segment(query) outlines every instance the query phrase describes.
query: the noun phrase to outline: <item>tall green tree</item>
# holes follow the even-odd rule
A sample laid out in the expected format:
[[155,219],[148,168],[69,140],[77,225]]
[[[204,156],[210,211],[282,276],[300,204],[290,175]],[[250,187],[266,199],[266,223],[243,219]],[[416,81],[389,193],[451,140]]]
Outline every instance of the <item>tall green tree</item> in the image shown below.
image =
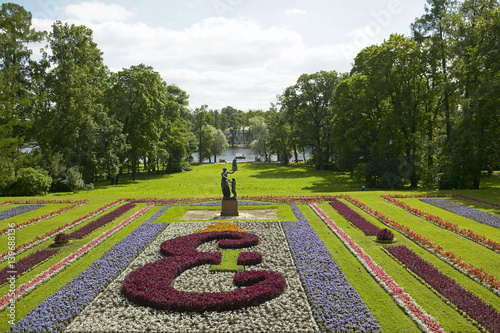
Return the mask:
[[94,149],[100,126],[97,120],[98,114],[104,111],[103,98],[109,75],[107,68],[103,63],[102,54],[92,37],[92,31],[84,26],[71,25],[57,21],[52,26],[52,30],[49,36],[50,54],[44,53],[44,59],[51,65],[45,80],[48,102],[46,109],[38,110],[36,117],[37,124],[36,128],[37,140],[42,150],[46,154],[53,151],[62,153],[65,162],[68,167],[78,166],[83,174],[86,181],[90,183],[96,173],[98,164],[96,153]]
[[324,169],[325,164],[331,160],[334,152],[332,133],[333,119],[336,111],[336,107],[332,102],[336,87],[340,81],[340,77],[338,73],[334,71],[328,72],[323,71],[311,74],[304,74],[299,77],[295,85],[286,89],[284,94],[280,98],[280,103],[285,110],[289,113],[289,119],[293,119],[294,124],[302,129],[304,140],[308,140],[311,144],[314,163],[318,169]]
[[28,48],[28,44],[41,41],[45,33],[35,31],[32,26],[32,15],[21,6],[13,3],[2,3],[0,13],[0,180],[0,192],[4,191],[8,185],[14,181],[15,177],[16,163],[20,155],[19,150],[24,144],[30,128],[30,111],[33,103],[37,98],[31,87],[31,80],[37,65],[31,59],[32,50]]
[[110,112],[123,126],[123,131],[127,136],[127,143],[130,147],[127,155],[127,159],[132,168],[133,179],[135,179],[141,160],[145,163],[145,168],[148,169],[156,164],[156,160],[162,148],[162,134],[166,126],[165,111],[176,107],[171,104],[173,96],[168,94],[167,85],[158,73],[152,67],[141,64],[118,72],[114,79],[113,85],[110,91]]
[[251,143],[250,146],[255,154],[259,156],[264,156],[265,161],[269,160],[268,152],[269,154],[269,143],[270,135],[267,124],[264,117],[260,116],[257,116],[250,119],[249,120],[250,129],[254,139]]

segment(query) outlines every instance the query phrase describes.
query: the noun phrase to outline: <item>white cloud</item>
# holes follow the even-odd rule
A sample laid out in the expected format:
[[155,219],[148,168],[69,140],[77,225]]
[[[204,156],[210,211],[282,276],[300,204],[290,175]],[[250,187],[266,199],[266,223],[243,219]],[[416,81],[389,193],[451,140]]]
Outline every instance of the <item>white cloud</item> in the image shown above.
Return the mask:
[[300,15],[305,15],[309,13],[305,10],[303,10],[295,8],[294,9],[290,9],[285,11],[285,15],[287,16]]
[[62,9],[65,13],[73,18],[85,21],[94,22],[117,21],[124,21],[134,16],[134,14],[123,7],[119,5],[115,4],[106,4],[102,2],[81,2],[83,3],[67,5]]

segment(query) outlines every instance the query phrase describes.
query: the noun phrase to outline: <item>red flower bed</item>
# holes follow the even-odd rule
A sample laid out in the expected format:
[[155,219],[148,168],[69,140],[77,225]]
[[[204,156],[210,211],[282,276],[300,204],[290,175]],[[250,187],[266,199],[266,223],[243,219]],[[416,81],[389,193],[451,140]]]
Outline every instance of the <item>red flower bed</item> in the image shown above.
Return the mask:
[[500,332],[500,313],[493,307],[484,302],[483,300],[464,288],[454,280],[441,272],[428,262],[423,259],[405,246],[386,246],[385,249],[395,257],[411,271],[421,278],[445,298],[449,300],[459,309],[463,311],[470,317],[486,328],[490,332]]
[[262,262],[262,254],[254,252],[243,252],[239,254],[237,264],[240,265],[248,266],[252,265],[256,265]]
[[20,260],[15,263],[15,267],[16,268],[12,269],[8,266],[1,270],[0,271],[0,285],[4,284],[13,274],[9,272],[15,271],[15,276],[18,276],[27,271],[36,265],[44,261],[59,251],[59,249],[44,249],[33,253],[26,257]]
[[374,225],[359,214],[351,209],[345,204],[339,200],[335,200],[328,203],[341,214],[345,218],[362,231],[365,235],[370,236],[375,236],[379,232],[380,228]]
[[[260,304],[280,295],[286,289],[286,280],[282,274],[271,271],[247,271],[236,273],[232,279],[236,286],[244,287],[232,291],[220,292],[192,292],[180,291],[174,288],[174,279],[187,270],[197,266],[208,264],[221,264],[221,252],[200,252],[195,249],[203,243],[218,239],[220,248],[241,248],[258,245],[259,240],[256,235],[245,232],[223,231],[214,231],[212,232],[196,233],[167,240],[161,244],[161,252],[169,257],[154,262],[137,269],[127,275],[122,286],[122,292],[130,300],[141,305],[150,306],[155,308],[182,312],[187,311],[197,312],[212,311],[228,311]],[[263,259],[259,253],[243,252],[238,259],[240,265],[240,259],[247,265],[258,263]]]
[[128,203],[124,205],[105,215],[77,230],[67,235],[70,237],[68,238],[79,239],[83,238],[95,230],[99,228],[112,221],[126,212],[135,207],[135,204],[131,203]]

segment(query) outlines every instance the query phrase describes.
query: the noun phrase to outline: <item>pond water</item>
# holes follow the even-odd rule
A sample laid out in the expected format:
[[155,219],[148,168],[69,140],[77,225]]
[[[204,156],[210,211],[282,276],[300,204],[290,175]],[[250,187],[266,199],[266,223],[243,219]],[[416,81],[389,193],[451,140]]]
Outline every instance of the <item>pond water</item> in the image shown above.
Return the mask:
[[[256,161],[256,157],[260,157],[253,153],[251,148],[247,147],[228,147],[222,154],[217,156],[217,162],[224,159],[227,163],[231,161],[237,156],[245,156],[245,159],[238,159],[238,162],[252,162]],[[198,153],[192,153],[194,163],[198,162]],[[277,155],[271,155],[271,161],[277,161]],[[303,159],[303,155],[299,153],[299,159]],[[204,159],[202,163],[208,163],[208,159]],[[310,153],[306,153],[306,158],[310,157]],[[213,161],[213,157],[212,155],[212,163]]]

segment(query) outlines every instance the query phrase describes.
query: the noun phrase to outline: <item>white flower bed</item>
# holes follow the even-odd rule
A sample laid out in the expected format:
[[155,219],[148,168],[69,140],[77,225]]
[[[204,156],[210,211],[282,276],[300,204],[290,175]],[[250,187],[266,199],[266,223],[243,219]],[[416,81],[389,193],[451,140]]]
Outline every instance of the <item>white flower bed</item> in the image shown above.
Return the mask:
[[[124,278],[133,270],[146,264],[162,258],[159,245],[165,240],[192,233],[197,230],[206,228],[209,222],[190,222],[188,223],[173,223],[114,281],[83,311],[79,314],[67,328],[66,332],[101,331],[142,332],[146,331],[165,332],[224,331],[229,332],[243,331],[248,332],[312,332],[319,331],[312,314],[280,224],[275,222],[238,222],[239,227],[259,236],[260,244],[247,250],[260,253],[264,256],[262,263],[245,269],[277,271],[285,276],[288,287],[283,294],[276,298],[257,306],[232,311],[195,313],[180,313],[139,306],[127,300],[120,292]],[[232,278],[235,273],[229,272],[209,273],[210,265],[204,265],[185,272],[175,280],[175,287],[180,290],[204,292],[209,291],[215,292],[235,289]],[[216,242],[205,243],[197,249],[201,251],[217,251]]]

